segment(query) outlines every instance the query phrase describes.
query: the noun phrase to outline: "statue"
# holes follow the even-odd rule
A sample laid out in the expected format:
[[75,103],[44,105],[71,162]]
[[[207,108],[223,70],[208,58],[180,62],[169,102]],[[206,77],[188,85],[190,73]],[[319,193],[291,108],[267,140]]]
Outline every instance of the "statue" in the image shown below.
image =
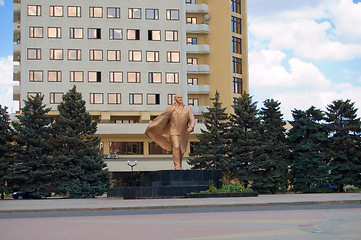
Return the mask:
[[193,114],[189,106],[184,105],[181,94],[176,94],[174,98],[174,103],[165,110],[165,112],[160,115],[148,124],[145,134],[161,147],[169,151],[172,151],[173,156],[174,170],[182,170],[182,159],[187,147],[189,133],[193,132],[195,124],[195,119]]

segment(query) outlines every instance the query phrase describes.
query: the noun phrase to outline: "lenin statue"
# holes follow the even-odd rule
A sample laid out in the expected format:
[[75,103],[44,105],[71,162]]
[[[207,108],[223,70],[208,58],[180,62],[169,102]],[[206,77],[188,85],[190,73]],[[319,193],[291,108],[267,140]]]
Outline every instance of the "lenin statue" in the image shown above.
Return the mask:
[[166,111],[150,122],[146,130],[145,134],[161,147],[169,151],[172,151],[173,156],[174,170],[182,170],[182,159],[187,147],[189,133],[193,132],[195,124],[195,119],[193,114],[189,106],[184,105],[181,94],[176,94],[174,98],[174,103],[166,109]]

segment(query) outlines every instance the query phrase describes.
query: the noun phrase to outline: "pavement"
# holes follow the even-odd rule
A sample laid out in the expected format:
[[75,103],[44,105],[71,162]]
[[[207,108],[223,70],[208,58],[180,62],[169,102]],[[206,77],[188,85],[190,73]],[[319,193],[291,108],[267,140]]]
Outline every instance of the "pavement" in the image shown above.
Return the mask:
[[0,213],[19,213],[42,212],[60,212],[83,211],[108,211],[115,210],[150,209],[204,208],[249,207],[282,206],[320,205],[360,204],[361,208],[361,192],[355,192],[351,193],[338,193],[316,194],[286,194],[260,195],[257,197],[219,198],[186,198],[164,199],[147,199],[125,200],[118,198],[113,198],[99,197],[91,199],[71,199],[51,198],[40,200],[14,200],[12,199],[0,200]]

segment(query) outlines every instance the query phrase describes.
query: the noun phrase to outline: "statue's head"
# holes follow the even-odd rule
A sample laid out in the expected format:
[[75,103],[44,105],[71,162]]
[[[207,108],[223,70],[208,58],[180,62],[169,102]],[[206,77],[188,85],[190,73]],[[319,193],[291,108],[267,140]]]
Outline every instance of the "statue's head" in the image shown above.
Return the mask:
[[182,94],[177,94],[174,96],[174,100],[176,103],[183,104],[183,101]]

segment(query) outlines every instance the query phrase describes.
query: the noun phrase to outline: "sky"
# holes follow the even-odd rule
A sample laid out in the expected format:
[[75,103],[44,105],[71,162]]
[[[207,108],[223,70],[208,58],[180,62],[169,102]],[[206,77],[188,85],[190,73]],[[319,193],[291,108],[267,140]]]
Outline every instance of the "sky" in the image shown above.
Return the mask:
[[[248,0],[248,24],[249,68],[250,94],[257,103],[259,108],[263,107],[263,102],[267,99],[274,99],[281,103],[281,110],[285,120],[292,120],[291,111],[295,109],[305,110],[313,106],[325,110],[326,106],[339,99],[350,99],[359,110],[357,116],[361,116],[361,0]],[[12,23],[13,7],[12,0],[0,0],[0,21],[2,33],[0,40],[0,104],[9,107],[8,112],[15,112],[18,108],[18,104],[12,101],[12,86],[18,84],[12,80],[13,21]]]

